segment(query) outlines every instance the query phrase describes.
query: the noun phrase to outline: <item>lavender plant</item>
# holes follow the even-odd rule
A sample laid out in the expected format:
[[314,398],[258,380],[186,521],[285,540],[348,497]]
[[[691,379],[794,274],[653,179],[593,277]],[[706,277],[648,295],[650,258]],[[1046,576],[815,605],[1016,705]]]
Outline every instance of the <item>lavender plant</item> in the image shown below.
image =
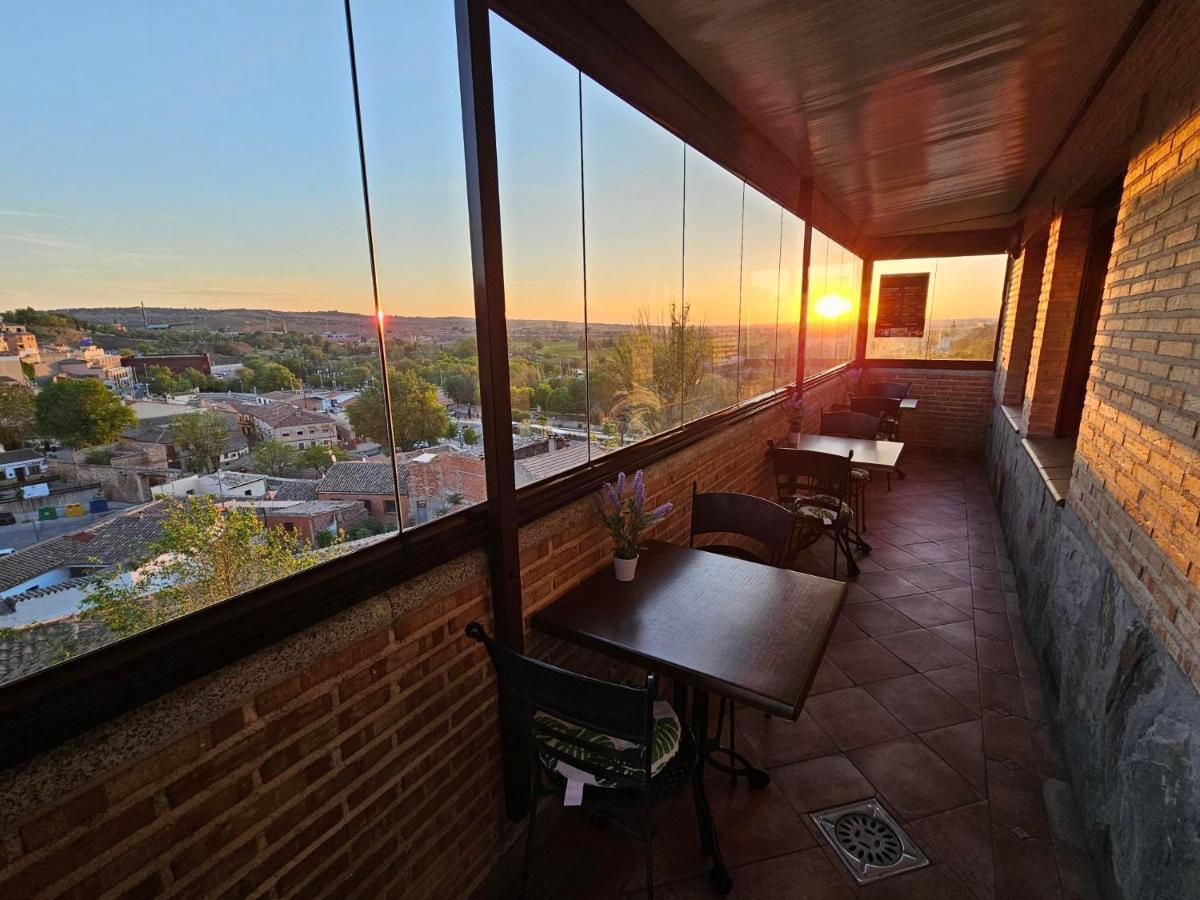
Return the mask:
[[632,489],[627,495],[625,473],[619,473],[615,484],[606,482],[595,498],[601,521],[614,541],[614,555],[621,559],[635,559],[638,555],[637,542],[643,531],[663,520],[674,506],[668,502],[649,510],[645,508],[644,472],[638,469],[633,478]]

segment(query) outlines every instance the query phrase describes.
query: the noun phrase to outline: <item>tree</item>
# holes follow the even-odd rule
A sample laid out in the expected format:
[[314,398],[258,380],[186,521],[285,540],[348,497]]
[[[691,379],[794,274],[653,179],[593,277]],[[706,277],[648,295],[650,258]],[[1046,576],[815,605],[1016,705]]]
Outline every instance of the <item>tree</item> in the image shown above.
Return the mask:
[[479,393],[477,380],[471,375],[460,373],[446,377],[443,387],[446,394],[458,404],[477,404],[479,400]]
[[16,384],[0,384],[0,443],[7,449],[17,449],[22,446],[26,437],[32,430],[35,418],[35,395],[26,387]]
[[[401,450],[411,450],[417,442],[434,443],[446,433],[448,421],[446,411],[438,401],[435,388],[411,370],[392,373],[389,378],[393,424],[397,443]],[[366,436],[383,445],[387,444],[386,422],[382,389],[378,382],[363,391],[347,410],[347,414],[356,433]]]
[[181,389],[182,385],[176,379],[172,371],[167,366],[148,366],[145,371],[145,378],[148,389],[152,394],[159,395],[171,394]]
[[473,428],[468,426],[462,431],[462,440],[467,445],[473,446],[479,442],[480,436],[478,432]]
[[459,438],[459,425],[454,420],[450,420],[447,424],[446,428],[442,436],[449,440],[453,440]]
[[205,411],[172,417],[169,428],[172,443],[180,450],[190,469],[201,474],[208,474],[216,471],[230,435],[230,428],[226,419],[214,412]]
[[317,470],[322,476],[335,462],[344,460],[348,458],[348,453],[340,447],[316,445],[310,445],[300,455],[300,459],[305,467]]
[[125,429],[136,424],[137,418],[135,413],[96,379],[62,380],[48,385],[38,394],[35,405],[35,419],[37,430],[41,436],[58,440],[71,449],[110,443]]
[[236,508],[224,511],[209,497],[174,500],[163,519],[161,536],[150,543],[147,554],[123,571],[95,584],[81,603],[84,613],[98,619],[118,636],[125,636],[224,600],[313,565],[320,557],[305,548],[298,538],[280,528],[267,528],[252,509]]
[[269,392],[295,389],[298,385],[298,381],[291,371],[279,363],[269,362],[259,368],[254,377],[254,385],[259,392],[265,393]]
[[292,446],[274,439],[269,439],[258,443],[251,452],[251,457],[256,468],[270,475],[280,476],[297,467],[300,461],[299,452]]

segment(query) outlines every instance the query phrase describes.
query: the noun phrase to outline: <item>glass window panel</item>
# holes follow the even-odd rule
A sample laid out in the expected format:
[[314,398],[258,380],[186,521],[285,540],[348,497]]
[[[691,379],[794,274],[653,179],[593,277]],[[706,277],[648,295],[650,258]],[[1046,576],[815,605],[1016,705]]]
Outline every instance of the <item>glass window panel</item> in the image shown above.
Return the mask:
[[503,239],[516,483],[519,487],[589,462],[585,336],[579,86],[578,71],[495,14],[491,15],[494,88]]
[[753,188],[746,186],[744,204],[743,258],[742,264],[738,394],[740,402],[773,390],[775,373],[776,333],[780,279],[781,207]]
[[743,184],[740,180],[690,147],[687,149],[685,247],[685,304],[686,320],[683,324],[684,363],[683,396],[684,418],[687,422],[737,403],[738,329]]
[[[3,139],[0,143],[0,302],[7,396],[26,411],[4,445],[16,451],[32,436],[31,411],[41,411],[41,437],[12,479],[62,489],[104,481],[106,495],[78,505],[33,499],[6,529],[5,544],[15,550],[0,560],[0,594],[14,611],[0,618],[0,658],[20,663],[0,667],[3,682],[358,548],[396,522],[398,498],[388,458],[354,429],[353,409],[380,376],[342,9],[330,4],[297,8],[281,0],[249,4],[81,4],[50,1],[7,9],[0,40]],[[400,71],[397,92],[427,96],[427,55],[453,53],[455,28],[443,4],[428,2],[390,33],[389,56],[423,73],[417,81]],[[391,152],[415,157],[404,184],[415,194],[430,190],[428,161],[446,151],[413,136]],[[150,502],[113,490],[131,470],[155,472]],[[459,130],[456,88],[453,98],[435,91],[425,112]],[[454,211],[464,206],[460,190],[427,197],[427,212],[452,195]],[[450,219],[420,217],[431,233],[458,227]],[[98,427],[83,413],[110,408],[110,426]],[[347,466],[362,478],[343,480]]]
[[783,214],[781,249],[778,345],[776,379],[776,386],[784,386],[795,382],[802,292],[803,247],[805,224],[802,220],[785,210]]
[[[1000,313],[1007,260],[1004,254],[982,256],[893,260],[878,260],[873,267],[867,355],[872,358],[894,358],[988,360],[993,359],[996,333]],[[895,337],[877,338],[874,333],[881,275],[929,273],[929,286],[924,333],[921,337]]]
[[682,300],[682,260],[684,147],[681,141],[586,77],[582,89],[587,312],[589,341],[588,377],[593,429],[610,444],[620,446],[661,432],[680,424],[681,349],[677,338]]
[[[381,301],[385,322],[396,461],[401,475],[400,517],[405,527],[418,526],[486,499],[477,357],[454,11],[438,0],[419,0],[399,6],[382,0],[359,0],[354,5],[356,41]],[[377,382],[351,407],[350,418],[379,443],[382,417],[368,415],[383,392]]]
[[858,270],[856,256],[814,228],[811,258],[809,303],[806,343],[806,377],[812,377],[851,360],[854,354],[854,341],[857,325]]

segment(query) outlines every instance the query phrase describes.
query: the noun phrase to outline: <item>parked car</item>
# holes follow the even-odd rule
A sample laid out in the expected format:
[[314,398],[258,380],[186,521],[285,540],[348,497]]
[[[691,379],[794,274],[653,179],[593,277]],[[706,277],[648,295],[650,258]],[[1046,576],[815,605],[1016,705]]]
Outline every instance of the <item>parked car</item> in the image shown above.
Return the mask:
[[10,512],[0,512],[0,526],[11,525],[16,524],[16,519],[14,514]]

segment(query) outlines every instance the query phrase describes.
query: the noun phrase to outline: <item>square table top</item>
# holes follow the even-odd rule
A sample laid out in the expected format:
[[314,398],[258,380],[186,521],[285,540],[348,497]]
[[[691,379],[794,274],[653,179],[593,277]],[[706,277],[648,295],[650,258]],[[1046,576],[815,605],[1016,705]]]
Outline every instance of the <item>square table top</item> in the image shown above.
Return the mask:
[[643,549],[633,582],[617,582],[611,567],[604,568],[535,615],[531,624],[541,631],[775,715],[797,719],[813,680],[847,592],[845,583],[689,548],[655,541]]
[[796,449],[814,451],[843,457],[853,450],[852,464],[858,466],[866,466],[889,470],[896,468],[904,446],[903,442],[882,441],[811,434],[800,434],[796,442]]
[[918,408],[918,398],[906,398],[901,400],[899,409],[903,410],[910,410]]

